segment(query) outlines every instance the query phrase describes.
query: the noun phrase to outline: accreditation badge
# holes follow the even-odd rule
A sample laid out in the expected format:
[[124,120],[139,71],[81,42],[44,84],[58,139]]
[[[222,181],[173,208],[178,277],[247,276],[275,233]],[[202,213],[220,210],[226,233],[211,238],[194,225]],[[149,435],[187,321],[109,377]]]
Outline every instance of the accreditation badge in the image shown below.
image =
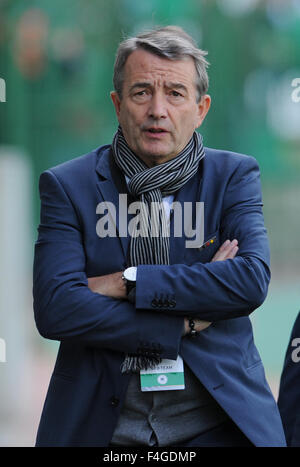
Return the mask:
[[182,358],[178,355],[177,360],[163,359],[156,367],[149,370],[140,370],[141,389],[143,392],[150,391],[175,390],[180,390],[185,389],[184,376],[184,367]]

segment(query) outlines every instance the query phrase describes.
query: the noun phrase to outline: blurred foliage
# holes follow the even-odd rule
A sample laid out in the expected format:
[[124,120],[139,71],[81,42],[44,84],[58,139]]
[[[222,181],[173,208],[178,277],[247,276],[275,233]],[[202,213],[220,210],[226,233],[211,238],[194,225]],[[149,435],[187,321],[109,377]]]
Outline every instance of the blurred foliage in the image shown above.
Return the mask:
[[[7,262],[11,267],[5,269],[1,298],[7,305],[0,307],[0,318],[6,323],[9,365],[2,366],[2,404],[0,408],[3,423],[0,444],[6,446],[9,433],[13,444],[22,443],[31,429],[37,427],[38,418],[33,420],[33,411],[26,398],[28,387],[35,404],[39,404],[45,364],[41,351],[30,354],[30,346],[25,339],[26,334],[34,335],[30,301],[18,304],[14,310],[7,279],[10,274],[13,291],[17,279],[17,297],[24,297],[31,280],[19,251],[28,252],[19,239],[26,236],[26,221],[28,229],[32,228],[32,250],[39,221],[40,202],[38,192],[39,174],[45,170],[110,142],[118,124],[110,98],[115,53],[120,40],[152,26],[175,24],[183,27],[208,54],[212,107],[200,131],[204,135],[204,145],[253,155],[259,162],[262,178],[265,219],[270,241],[272,279],[267,300],[251,317],[254,327],[256,344],[263,360],[275,394],[292,325],[299,308],[299,268],[300,248],[298,239],[300,227],[299,203],[300,195],[300,104],[292,101],[292,81],[300,75],[300,0],[36,0],[0,0],[0,77],[6,81],[6,103],[0,102],[0,149],[3,155],[5,145],[15,146],[27,155],[33,174],[32,197],[33,221],[26,205],[26,188],[18,181],[20,188],[11,205],[4,197],[2,205],[20,209],[16,218],[18,227],[11,236],[12,225],[2,220],[1,229],[5,239],[2,243],[1,262],[5,264],[4,252],[11,250]],[[54,360],[58,342],[39,339],[37,345],[51,350]],[[29,356],[32,365],[42,365],[33,374],[23,362]],[[31,415],[25,424],[23,414],[25,408]],[[5,177],[0,171],[0,185]]]
[[174,24],[181,26],[192,35],[200,47],[208,51],[210,86],[209,92],[212,97],[212,107],[200,131],[203,135],[205,145],[253,155],[259,162],[262,178],[265,218],[271,246],[272,277],[278,278],[271,285],[270,292],[261,312],[255,314],[256,342],[267,367],[279,375],[291,327],[298,310],[299,296],[298,282],[300,249],[298,240],[300,227],[299,205],[300,191],[299,177],[300,165],[300,104],[292,101],[292,80],[300,76],[300,0],[22,0],[0,0],[0,77],[6,80],[6,103],[0,103],[0,146],[11,145],[25,151],[33,169],[32,199],[34,216],[32,233],[35,241],[39,215],[38,178],[43,170],[85,153],[100,145],[110,143],[118,123],[110,99],[115,52],[120,40],[152,26]]
[[[0,0],[0,76],[7,81],[7,102],[0,105],[0,144],[12,144],[24,148],[32,161],[34,172],[34,201],[35,223],[38,223],[39,204],[37,186],[39,174],[45,169],[77,156],[111,140],[117,124],[109,94],[112,89],[112,74],[116,48],[123,37],[156,25],[178,24],[191,34],[201,47],[208,51],[210,87],[213,105],[201,131],[204,136],[205,145],[254,155],[260,164],[266,195],[272,200],[272,189],[278,190],[278,186],[299,186],[300,105],[291,101],[291,80],[300,75],[300,2],[296,0],[176,0],[78,0],[26,1]],[[279,237],[273,237],[274,242],[279,242]]]

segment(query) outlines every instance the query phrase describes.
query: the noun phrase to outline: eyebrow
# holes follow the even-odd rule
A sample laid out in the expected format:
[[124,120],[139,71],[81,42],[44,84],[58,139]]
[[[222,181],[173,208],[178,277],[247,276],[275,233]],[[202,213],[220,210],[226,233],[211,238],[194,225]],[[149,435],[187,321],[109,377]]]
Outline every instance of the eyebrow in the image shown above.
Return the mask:
[[[181,83],[172,82],[168,82],[165,87],[169,89],[173,88],[175,89],[182,90],[186,92],[188,92],[188,90],[186,86]],[[148,82],[138,82],[136,83],[135,83],[130,87],[129,92],[132,92],[134,89],[139,88],[151,88],[152,86],[152,84]]]
[[166,87],[170,89],[172,88],[185,91],[186,92],[188,92],[188,90],[186,86],[181,83],[172,82],[168,82],[170,83],[167,83]]
[[131,92],[135,89],[138,88],[150,88],[151,86],[152,85],[148,82],[136,82],[138,83],[134,83],[129,89],[129,92]]

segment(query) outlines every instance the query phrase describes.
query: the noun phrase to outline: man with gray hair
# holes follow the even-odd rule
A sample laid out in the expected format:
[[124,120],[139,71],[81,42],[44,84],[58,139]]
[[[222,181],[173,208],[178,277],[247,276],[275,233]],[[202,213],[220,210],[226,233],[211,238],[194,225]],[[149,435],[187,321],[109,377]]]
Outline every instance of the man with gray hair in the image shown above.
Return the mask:
[[111,144],[46,171],[40,177],[41,221],[35,249],[34,276],[34,308],[37,327],[43,337],[61,341],[38,431],[36,446],[285,446],[285,440],[278,409],[265,378],[263,366],[255,345],[249,316],[265,299],[270,278],[268,242],[263,217],[258,165],[253,157],[203,147],[201,135],[196,131],[206,117],[211,102],[208,87],[206,52],[199,50],[192,38],[179,27],[170,26],[152,30],[121,42],[117,54],[114,72],[114,90],[111,95],[119,125]]

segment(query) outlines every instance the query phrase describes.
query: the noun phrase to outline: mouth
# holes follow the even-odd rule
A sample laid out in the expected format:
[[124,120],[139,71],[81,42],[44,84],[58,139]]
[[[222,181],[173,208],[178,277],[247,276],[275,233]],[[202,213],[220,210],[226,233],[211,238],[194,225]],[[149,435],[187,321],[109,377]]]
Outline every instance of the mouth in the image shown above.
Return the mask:
[[163,128],[159,128],[151,127],[150,128],[146,128],[144,131],[148,136],[153,137],[160,137],[169,133],[168,131]]

